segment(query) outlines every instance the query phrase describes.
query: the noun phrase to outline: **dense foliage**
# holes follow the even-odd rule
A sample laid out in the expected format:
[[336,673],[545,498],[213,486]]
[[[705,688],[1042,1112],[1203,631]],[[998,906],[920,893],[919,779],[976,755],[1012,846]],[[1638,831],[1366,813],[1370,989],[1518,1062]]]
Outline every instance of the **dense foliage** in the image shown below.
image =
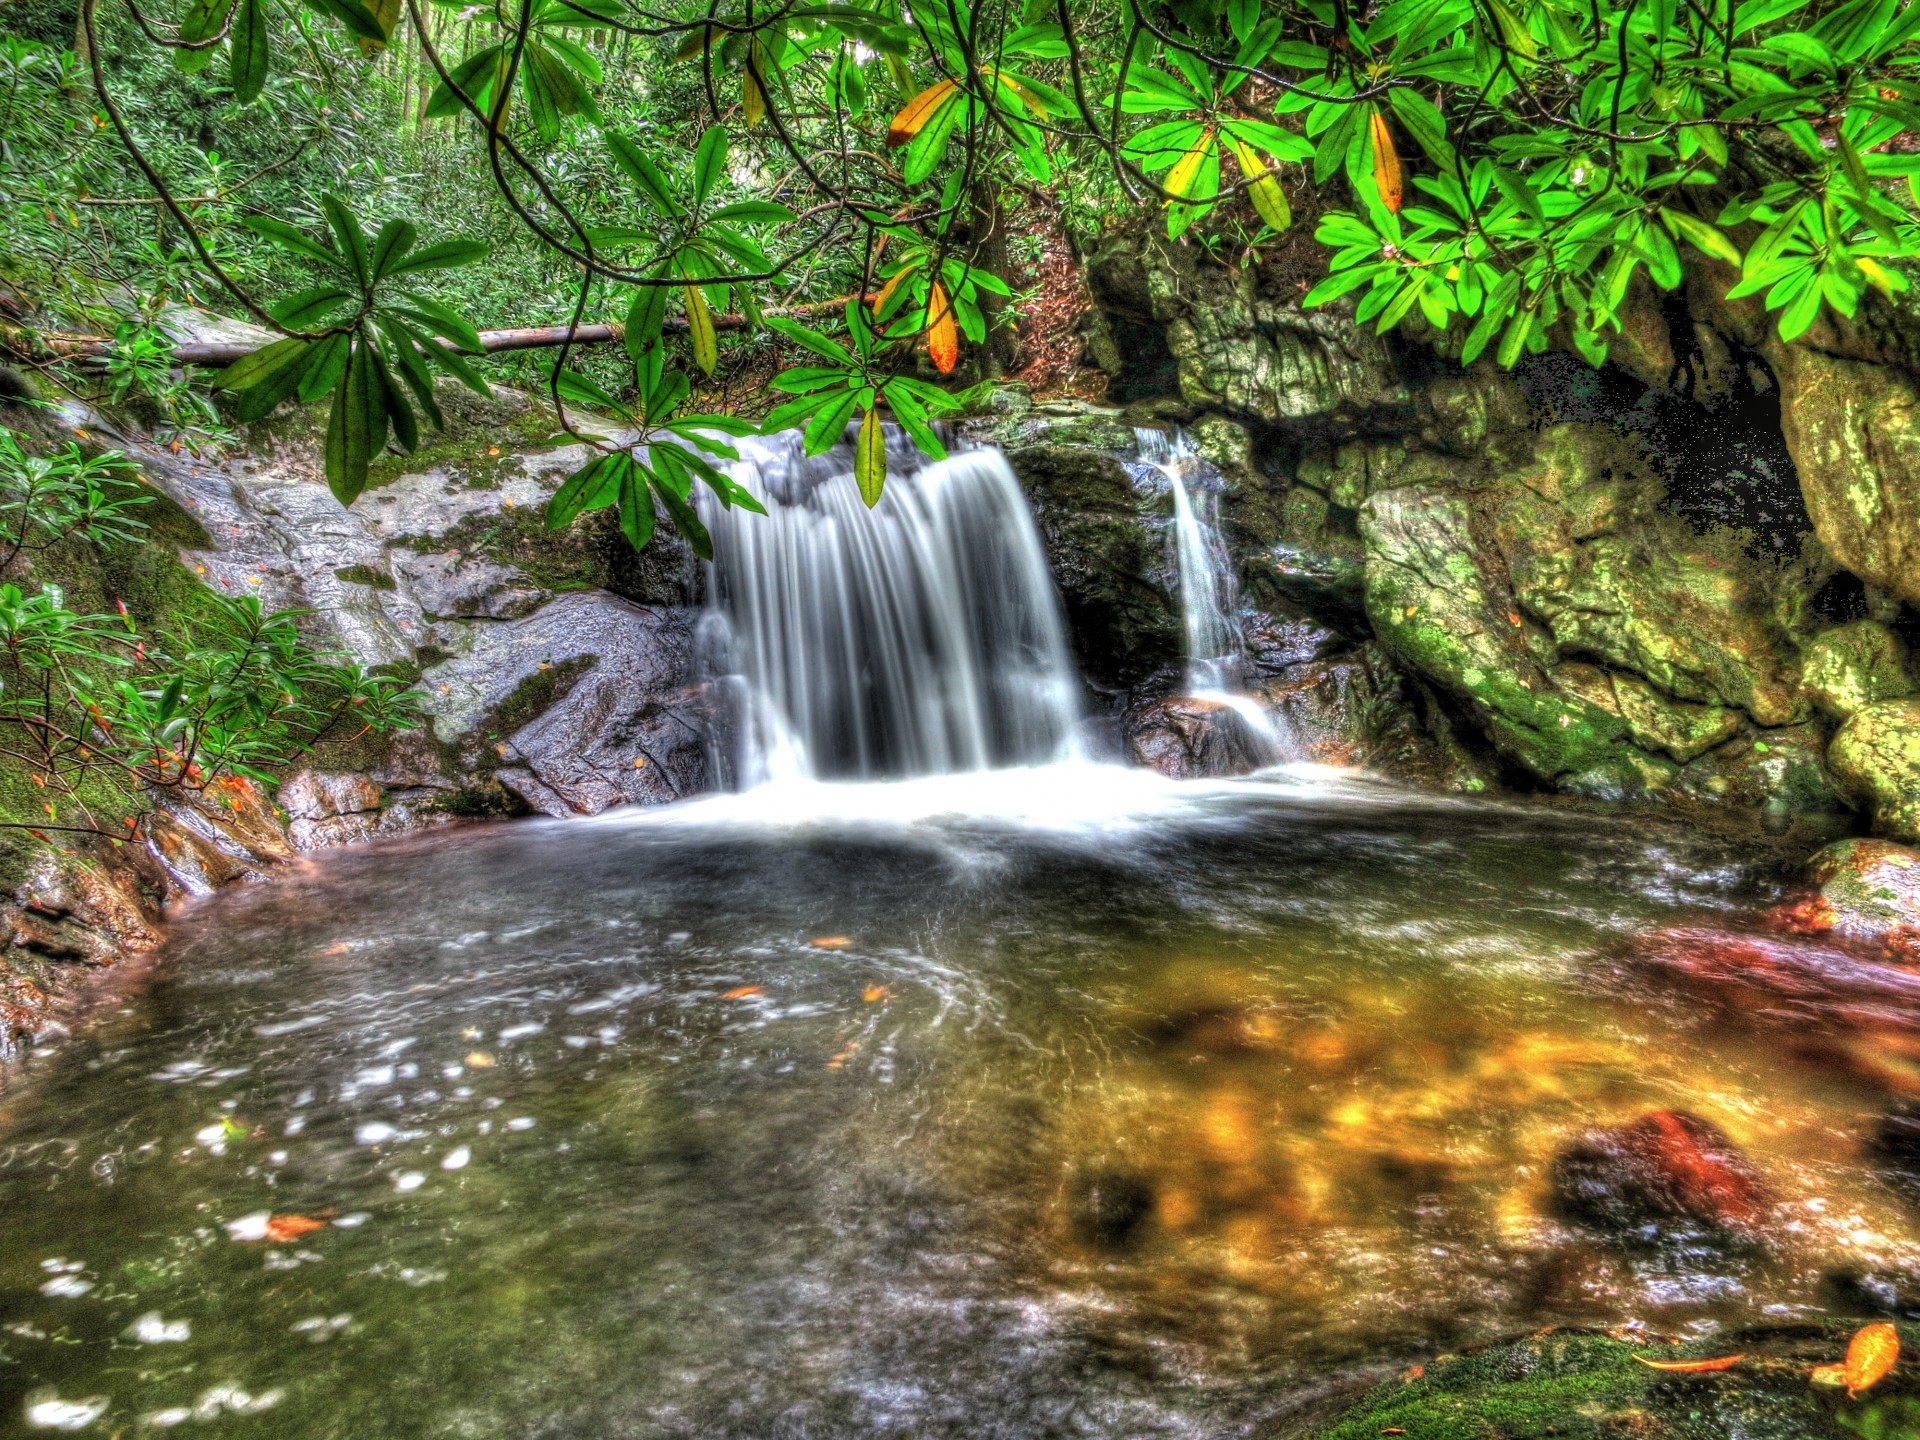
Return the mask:
[[[9,828],[79,832],[126,839],[159,794],[200,794],[242,777],[263,779],[324,738],[412,725],[413,699],[402,684],[314,650],[298,633],[293,613],[266,613],[257,598],[205,592],[198,613],[168,632],[146,633],[122,605],[109,615],[76,612],[55,584],[28,585],[0,580],[0,756],[14,762],[40,787],[42,819],[0,822]],[[150,502],[117,454],[87,459],[74,448],[48,459],[29,456],[12,433],[0,429],[0,575],[19,557],[69,540],[107,546],[138,540],[137,507]]]
[[[789,359],[768,424],[802,425],[817,452],[860,423],[859,479],[871,499],[885,477],[875,418],[891,414],[929,451],[963,352],[1008,318],[1010,210],[1047,201],[1081,228],[1152,205],[1168,231],[1236,263],[1260,263],[1304,210],[1330,253],[1310,306],[1352,296],[1360,320],[1388,330],[1417,312],[1461,359],[1491,353],[1503,364],[1555,344],[1603,361],[1636,273],[1669,290],[1708,256],[1733,295],[1761,295],[1790,341],[1828,309],[1851,316],[1867,290],[1904,290],[1899,261],[1920,250],[1912,132],[1920,130],[1920,0],[1387,0],[939,0],[925,7],[861,0],[507,0],[491,8],[416,0],[160,0],[40,0],[43,30],[65,23],[75,52],[10,37],[0,61],[0,140],[8,165],[5,276],[37,305],[83,314],[116,287],[234,306],[289,337],[223,374],[244,418],[290,398],[331,401],[327,475],[349,501],[387,437],[411,447],[440,369],[478,387],[475,288],[534,308],[500,318],[524,324],[619,319],[628,372],[563,345],[544,376],[563,427],[569,402],[616,411],[639,439],[588,438],[599,454],[556,498],[553,521],[614,504],[636,543],[652,533],[655,503],[701,544],[690,491],[704,481],[726,505],[746,498],[721,470],[727,424],[681,411],[728,346],[780,346]],[[116,363],[137,380],[143,332],[123,325]],[[240,178],[216,148],[229,131],[254,147]],[[164,84],[129,87],[165,54],[174,62]],[[137,237],[113,208],[141,209],[154,237]]]

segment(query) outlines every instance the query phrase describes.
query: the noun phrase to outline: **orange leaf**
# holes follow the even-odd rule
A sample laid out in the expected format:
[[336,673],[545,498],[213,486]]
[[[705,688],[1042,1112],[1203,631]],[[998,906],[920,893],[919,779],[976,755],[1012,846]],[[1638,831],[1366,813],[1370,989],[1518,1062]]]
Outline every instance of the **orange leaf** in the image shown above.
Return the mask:
[[1385,117],[1377,109],[1370,116],[1370,134],[1373,152],[1373,174],[1383,202],[1389,211],[1396,213],[1400,210],[1402,202],[1402,179],[1400,162]]
[[834,950],[849,948],[852,942],[850,937],[842,935],[814,937],[809,943],[815,948]]
[[864,988],[863,1000],[869,1003],[884,1001],[890,998],[890,987],[885,985],[869,985]]
[[756,985],[739,986],[722,994],[721,999],[735,1000],[753,997],[764,993],[764,988]]
[[1900,1343],[1895,1325],[1885,1322],[1879,1322],[1862,1327],[1850,1340],[1844,1366],[1844,1378],[1850,1398],[1873,1387],[1891,1371],[1899,1357]]
[[954,370],[958,357],[958,335],[956,321],[952,305],[943,287],[937,280],[931,284],[928,303],[928,323],[927,338],[929,354],[935,365],[942,374],[949,374]]
[[1674,1373],[1711,1373],[1729,1370],[1746,1358],[1745,1353],[1697,1361],[1655,1361],[1636,1355],[1634,1359],[1648,1368]]
[[947,79],[925,89],[906,103],[890,122],[887,140],[888,146],[898,146],[908,143],[926,124],[932,116],[956,89],[956,80]]
[[292,1241],[305,1234],[325,1228],[327,1222],[302,1215],[282,1215],[270,1217],[266,1224],[265,1237],[271,1241],[283,1243]]

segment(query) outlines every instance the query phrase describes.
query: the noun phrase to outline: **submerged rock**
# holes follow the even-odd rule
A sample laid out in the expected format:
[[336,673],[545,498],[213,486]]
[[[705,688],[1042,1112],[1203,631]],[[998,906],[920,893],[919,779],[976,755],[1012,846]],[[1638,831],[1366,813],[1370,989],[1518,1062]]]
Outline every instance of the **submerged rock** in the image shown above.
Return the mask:
[[1552,1166],[1553,1199],[1557,1213],[1564,1219],[1622,1240],[1655,1244],[1689,1241],[1750,1243],[1759,1239],[1769,1201],[1759,1176],[1728,1136],[1713,1123],[1684,1110],[1658,1110],[1620,1127],[1592,1131],[1561,1153]]
[[1128,1171],[1102,1170],[1078,1177],[1071,1188],[1067,1206],[1074,1233],[1084,1242],[1112,1249],[1124,1248],[1133,1241],[1154,1213],[1157,1198],[1150,1180]]

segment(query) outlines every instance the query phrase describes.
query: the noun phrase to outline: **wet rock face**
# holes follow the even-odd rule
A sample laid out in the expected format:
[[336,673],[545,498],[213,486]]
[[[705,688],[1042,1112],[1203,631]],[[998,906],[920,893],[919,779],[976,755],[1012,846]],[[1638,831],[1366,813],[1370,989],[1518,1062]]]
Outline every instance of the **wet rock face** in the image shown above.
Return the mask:
[[1824,713],[1844,720],[1870,704],[1912,695],[1917,687],[1907,668],[1904,644],[1884,626],[1864,619],[1823,631],[1808,644],[1802,655],[1802,685],[1809,699]]
[[1245,774],[1262,763],[1262,754],[1243,717],[1221,702],[1176,696],[1148,700],[1130,707],[1123,718],[1123,732],[1130,762],[1149,767],[1170,778],[1183,779]]
[[1750,1243],[1760,1240],[1768,1203],[1760,1178],[1721,1129],[1688,1111],[1660,1110],[1618,1128],[1592,1131],[1560,1154],[1552,1168],[1554,1208],[1562,1218],[1620,1240],[1646,1244],[1698,1241]]
[[1103,1170],[1079,1177],[1071,1187],[1067,1205],[1073,1232],[1085,1243],[1108,1249],[1123,1249],[1138,1238],[1153,1215],[1156,1201],[1153,1186],[1147,1178],[1127,1171]]
[[422,680],[435,737],[470,771],[487,771],[529,806],[548,815],[595,814],[617,803],[659,803],[699,792],[706,784],[703,695],[692,683],[692,645],[696,611],[636,606],[601,592],[581,592],[558,597],[528,617],[485,628],[470,651],[429,670]]

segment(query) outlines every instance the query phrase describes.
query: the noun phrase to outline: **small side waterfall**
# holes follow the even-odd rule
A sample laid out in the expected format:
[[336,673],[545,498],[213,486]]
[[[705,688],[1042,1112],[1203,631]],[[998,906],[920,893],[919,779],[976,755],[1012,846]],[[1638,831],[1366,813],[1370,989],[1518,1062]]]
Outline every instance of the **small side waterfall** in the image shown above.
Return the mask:
[[781,779],[881,779],[1050,763],[1080,757],[1080,684],[1070,660],[1060,606],[1024,495],[998,449],[970,449],[930,465],[890,428],[888,486],[872,511],[857,493],[850,444],[808,459],[796,434],[744,441],[737,476],[767,507],[768,515],[723,510],[702,494],[703,516],[714,538],[710,607],[702,636],[705,667],[729,701],[733,753],[720,757],[736,789]]
[[1251,675],[1242,635],[1234,616],[1239,597],[1234,567],[1218,525],[1218,490],[1195,482],[1202,461],[1185,432],[1137,428],[1135,432],[1141,460],[1156,467],[1169,481],[1174,505],[1174,533],[1186,646],[1186,691],[1189,697],[1227,707],[1244,722],[1248,742],[1260,764],[1274,764],[1294,757],[1295,747],[1279,719],[1245,692]]

